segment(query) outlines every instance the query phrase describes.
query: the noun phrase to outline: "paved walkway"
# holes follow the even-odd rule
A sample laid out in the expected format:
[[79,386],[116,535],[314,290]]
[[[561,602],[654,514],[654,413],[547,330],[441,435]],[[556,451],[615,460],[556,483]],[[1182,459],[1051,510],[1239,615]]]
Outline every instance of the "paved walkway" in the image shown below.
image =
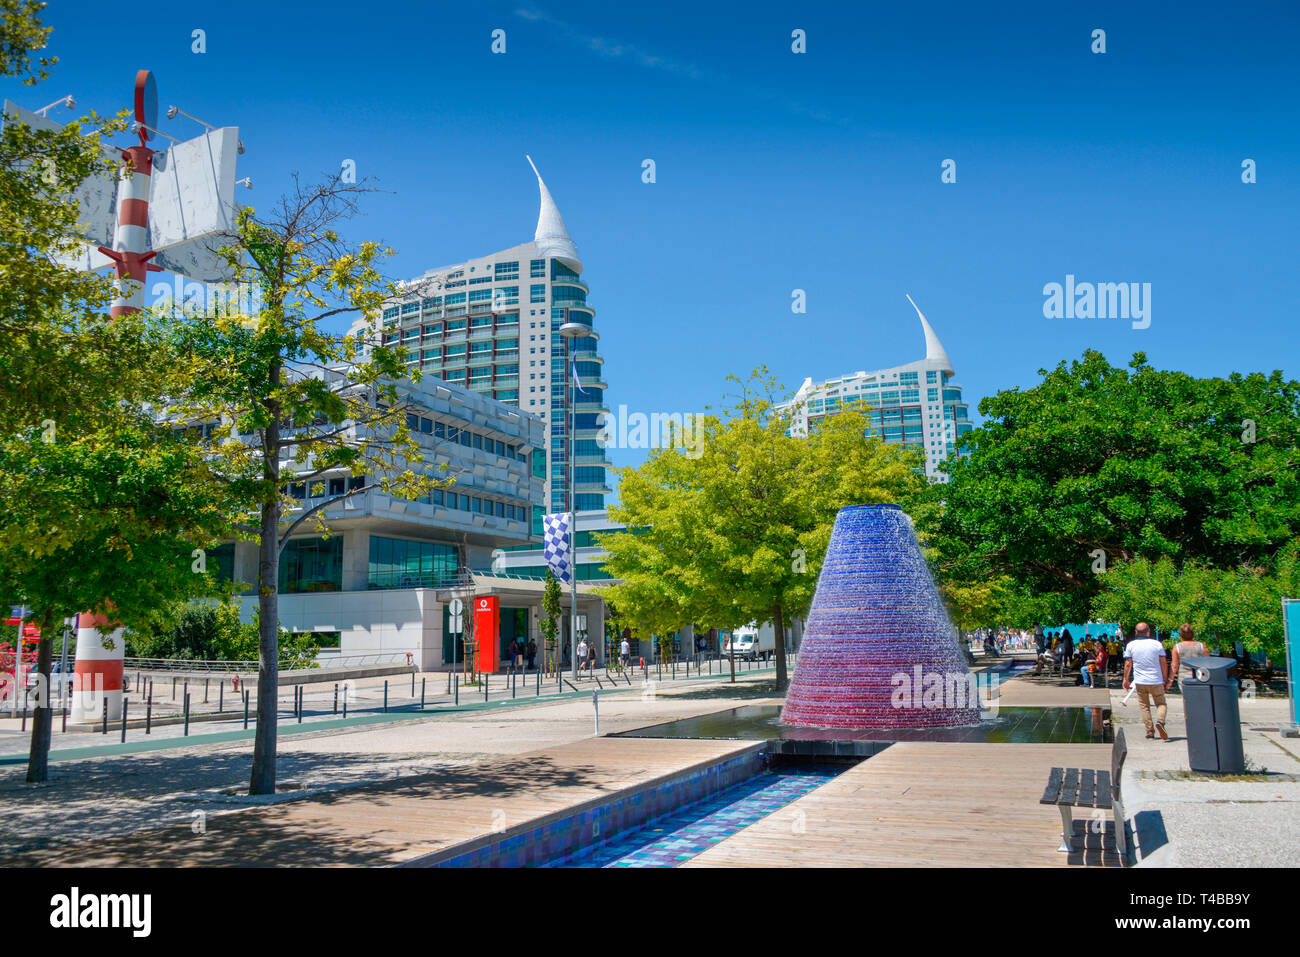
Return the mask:
[[[506,755],[550,753],[536,760],[552,765],[544,777],[562,784],[566,773],[551,750],[591,741],[595,723],[589,690],[563,699],[480,705],[422,716],[380,717],[374,722],[323,723],[280,734],[278,780],[292,789],[269,799],[244,796],[251,765],[251,731],[237,736],[207,735],[169,741],[162,750],[142,751],[154,742],[102,745],[93,758],[53,763],[49,784],[35,787],[22,783],[24,765],[10,766],[0,779],[0,799],[7,811],[0,819],[0,861],[11,864],[84,864],[104,840],[112,839],[121,863],[162,862],[130,835],[188,834],[200,821],[210,834],[223,816],[235,814],[249,828],[270,802],[328,804],[348,790],[436,775],[454,789],[464,787],[482,767]],[[692,679],[601,696],[601,733],[626,730],[769,698],[770,675],[755,672],[732,686],[716,678]],[[610,776],[631,780],[652,766],[634,747],[618,751],[627,739],[601,739],[600,747],[628,755],[622,768],[605,765]],[[528,780],[510,769],[491,772],[502,788]],[[420,791],[420,800],[431,806],[439,802],[439,788]],[[289,863],[301,862],[305,851],[297,845]],[[734,742],[713,742],[708,749],[737,747]],[[325,850],[321,861],[333,860],[334,851]],[[242,863],[238,854],[227,863]]]

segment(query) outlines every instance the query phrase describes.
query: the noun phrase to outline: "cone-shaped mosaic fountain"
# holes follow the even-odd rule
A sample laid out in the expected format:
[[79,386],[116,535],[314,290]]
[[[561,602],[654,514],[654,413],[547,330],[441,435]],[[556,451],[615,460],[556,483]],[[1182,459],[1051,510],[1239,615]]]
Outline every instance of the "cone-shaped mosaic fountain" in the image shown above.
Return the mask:
[[897,505],[860,505],[842,509],[837,515],[782,714],[782,723],[806,727],[877,729],[927,728],[975,724],[980,720],[975,685],[918,544],[909,518]]

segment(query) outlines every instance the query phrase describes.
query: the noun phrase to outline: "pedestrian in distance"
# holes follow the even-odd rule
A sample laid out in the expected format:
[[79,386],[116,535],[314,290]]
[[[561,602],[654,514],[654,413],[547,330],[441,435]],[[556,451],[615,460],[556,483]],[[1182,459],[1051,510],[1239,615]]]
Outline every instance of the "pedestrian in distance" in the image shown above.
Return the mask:
[[[1160,642],[1151,637],[1150,626],[1143,621],[1136,626],[1134,638],[1125,649],[1125,669],[1123,687],[1126,692],[1132,686],[1136,686],[1143,721],[1148,739],[1153,739],[1158,731],[1162,740],[1169,740],[1165,725],[1167,710],[1165,692],[1169,682],[1168,663],[1163,646]],[[1157,707],[1153,723],[1151,712],[1152,702]]]
[[1172,648],[1172,659],[1167,677],[1166,688],[1171,687],[1175,677],[1179,680],[1181,689],[1181,680],[1195,676],[1192,666],[1181,663],[1186,659],[1192,657],[1203,657],[1208,655],[1205,644],[1195,639],[1195,633],[1190,624],[1185,623],[1178,628],[1179,640]]

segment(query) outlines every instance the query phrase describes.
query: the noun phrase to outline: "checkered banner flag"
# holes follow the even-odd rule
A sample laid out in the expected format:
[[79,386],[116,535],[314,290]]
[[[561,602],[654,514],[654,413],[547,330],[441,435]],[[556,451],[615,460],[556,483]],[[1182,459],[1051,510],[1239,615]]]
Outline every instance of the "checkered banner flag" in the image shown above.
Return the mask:
[[544,529],[543,540],[545,561],[555,576],[561,583],[570,584],[573,555],[571,530],[572,518],[571,513],[546,514],[543,521]]

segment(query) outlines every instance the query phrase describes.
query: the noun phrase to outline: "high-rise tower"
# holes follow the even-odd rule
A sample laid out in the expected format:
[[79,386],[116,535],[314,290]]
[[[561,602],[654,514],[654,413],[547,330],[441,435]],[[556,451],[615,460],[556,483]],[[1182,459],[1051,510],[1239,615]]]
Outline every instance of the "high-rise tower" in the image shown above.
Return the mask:
[[924,450],[926,477],[938,481],[947,480],[938,465],[948,457],[958,454],[958,438],[973,429],[960,385],[956,381],[952,362],[930,323],[908,295],[921,323],[926,346],[925,359],[869,373],[862,371],[819,382],[806,378],[790,402],[783,406],[791,411],[791,434],[804,435],[825,416],[834,414],[841,406],[860,399],[871,406],[872,432],[890,443]]
[[[582,261],[553,197],[529,157],[539,185],[540,207],[534,241],[452,266],[440,267],[402,285],[402,293],[383,307],[384,342],[399,342],[410,350],[409,366],[421,368],[425,377],[435,377],[512,404],[547,421],[546,496],[550,511],[602,509],[608,493],[605,453],[597,441],[602,413],[608,413],[593,308],[587,303],[588,287],[581,279]],[[569,373],[566,341],[557,331],[567,323],[590,327],[590,335],[572,340],[579,391]],[[568,402],[575,399],[574,490],[570,497],[567,454]],[[540,509],[533,522],[535,534],[541,532]]]

